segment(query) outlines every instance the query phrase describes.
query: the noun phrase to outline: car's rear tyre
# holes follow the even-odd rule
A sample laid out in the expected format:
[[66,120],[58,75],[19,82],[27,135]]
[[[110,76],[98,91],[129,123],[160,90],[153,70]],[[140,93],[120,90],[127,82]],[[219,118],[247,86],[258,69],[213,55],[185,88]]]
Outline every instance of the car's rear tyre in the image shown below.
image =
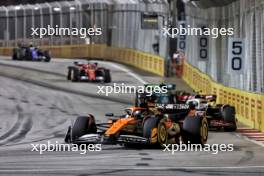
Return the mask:
[[79,68],[72,67],[68,67],[68,70],[67,79],[72,81],[73,82],[78,82],[80,79],[80,73],[78,69]]
[[110,83],[111,81],[111,77],[110,70],[106,69],[104,71],[104,83]]
[[228,106],[224,106],[222,110],[222,114],[224,122],[231,123],[234,125],[230,126],[224,127],[224,130],[227,131],[236,131],[237,128],[235,116],[236,112],[235,111],[235,107],[227,105]]
[[158,125],[158,142],[161,147],[163,147],[165,146],[163,145],[168,143],[168,134],[165,124],[162,122],[161,121]]
[[45,57],[44,62],[50,62],[51,58],[49,52],[48,51],[44,51],[43,54]]
[[12,57],[12,60],[19,60],[17,58],[17,54],[15,52]]
[[18,51],[16,48],[14,49],[13,50],[12,60],[18,60]]
[[25,54],[23,58],[20,60],[33,61],[33,58],[31,50],[28,48],[25,49]]
[[72,68],[70,67],[68,67],[67,78],[67,80],[71,80]]
[[147,118],[144,122],[143,127],[143,137],[144,137],[148,139],[150,144],[157,143],[157,141],[152,141],[152,139],[157,138],[157,128],[159,120],[157,117],[151,117]]
[[73,141],[86,134],[95,133],[97,132],[97,130],[94,117],[90,115],[91,116],[81,116],[77,117],[77,118],[72,128],[72,139]]
[[183,143],[199,144],[203,145],[207,142],[208,136],[208,123],[206,118],[205,117],[201,117],[195,116],[197,117],[190,117],[188,116],[184,119],[183,126],[181,133],[182,133],[181,135]]

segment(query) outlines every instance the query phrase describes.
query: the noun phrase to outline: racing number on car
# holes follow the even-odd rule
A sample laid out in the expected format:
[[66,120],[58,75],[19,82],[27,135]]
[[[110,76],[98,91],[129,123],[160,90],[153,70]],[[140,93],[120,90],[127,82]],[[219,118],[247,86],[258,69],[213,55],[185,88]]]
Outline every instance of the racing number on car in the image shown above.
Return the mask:
[[239,72],[243,70],[244,65],[243,61],[244,57],[244,40],[239,38],[229,38],[228,48],[229,48],[228,56],[229,66],[229,70],[232,72]]

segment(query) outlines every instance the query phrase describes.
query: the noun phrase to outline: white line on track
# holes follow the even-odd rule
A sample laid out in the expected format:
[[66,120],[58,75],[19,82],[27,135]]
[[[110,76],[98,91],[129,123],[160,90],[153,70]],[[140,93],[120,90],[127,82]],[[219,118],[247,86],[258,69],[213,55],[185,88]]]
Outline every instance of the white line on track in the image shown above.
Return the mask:
[[[262,166],[196,166],[178,167],[137,167],[125,167],[106,169],[102,169],[105,170],[160,170],[158,171],[162,170],[179,169],[201,170],[206,170],[217,169],[221,170],[222,169],[264,169],[264,165]],[[2,169],[2,171],[0,167],[0,173],[7,172],[13,172],[11,173],[19,172],[17,173],[24,172],[46,172],[71,171],[77,171],[94,170],[98,170],[98,168],[92,168],[86,169],[82,167],[78,168],[64,168],[58,169],[60,168],[50,169],[19,169],[15,168],[18,170]]]
[[246,140],[256,144],[260,146],[264,147],[264,143],[256,141],[245,136],[240,135],[242,134],[235,133],[235,135]]
[[264,137],[264,134],[260,132],[254,133],[248,133],[240,132],[241,134],[248,135],[263,135]]
[[124,72],[129,75],[133,77],[143,84],[147,84],[149,82],[147,82],[141,78],[141,77],[130,70],[117,64],[113,63],[109,63],[110,66],[111,64],[111,66],[123,71]]

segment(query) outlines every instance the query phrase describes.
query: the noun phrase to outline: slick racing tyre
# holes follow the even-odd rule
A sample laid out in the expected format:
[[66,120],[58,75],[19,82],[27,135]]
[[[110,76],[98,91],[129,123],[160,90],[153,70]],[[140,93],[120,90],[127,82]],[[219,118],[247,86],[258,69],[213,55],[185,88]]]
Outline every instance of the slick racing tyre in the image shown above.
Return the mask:
[[164,147],[163,145],[168,143],[168,132],[164,123],[162,122],[161,121],[158,125],[158,142],[162,148],[163,147]]
[[71,80],[72,68],[73,67],[68,67],[67,80]]
[[143,127],[143,137],[147,138],[148,140],[149,138],[149,143],[152,144],[156,144],[157,142],[157,125],[159,121],[160,120],[156,117],[151,117],[147,118],[144,122]]
[[106,69],[104,71],[104,83],[110,83],[111,81],[111,79],[110,70]]
[[18,60],[19,56],[18,55],[18,49],[14,48],[16,49],[13,49],[12,61],[13,60]]
[[76,120],[72,128],[72,140],[74,141],[80,137],[86,134],[95,133],[97,132],[97,130],[94,117],[91,115],[89,116],[79,116]]
[[51,58],[49,52],[48,51],[44,51],[43,54],[45,57],[44,62],[50,62]]
[[226,105],[228,106],[224,106],[222,110],[222,114],[224,122],[227,122],[232,124],[233,125],[224,127],[224,130],[227,131],[236,131],[237,128],[235,116],[236,111],[235,113],[235,108],[232,106]]
[[68,67],[68,70],[67,79],[72,81],[73,82],[78,82],[80,79],[80,74],[78,68],[72,67]]
[[187,144],[189,142],[192,144],[200,144],[204,145],[207,141],[208,137],[208,123],[206,118],[197,116],[195,117],[190,117],[188,116],[184,119],[182,133],[181,135],[183,143]]

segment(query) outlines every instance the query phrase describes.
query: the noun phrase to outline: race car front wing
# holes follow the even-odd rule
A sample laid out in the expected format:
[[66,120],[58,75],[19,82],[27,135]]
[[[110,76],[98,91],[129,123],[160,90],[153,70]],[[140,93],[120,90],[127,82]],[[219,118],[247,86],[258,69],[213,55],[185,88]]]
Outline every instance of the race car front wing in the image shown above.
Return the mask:
[[82,136],[77,139],[74,140],[73,143],[93,143],[110,144],[148,144],[149,140],[146,138],[140,136],[132,135],[119,135],[118,137],[106,136],[99,134],[87,134]]

